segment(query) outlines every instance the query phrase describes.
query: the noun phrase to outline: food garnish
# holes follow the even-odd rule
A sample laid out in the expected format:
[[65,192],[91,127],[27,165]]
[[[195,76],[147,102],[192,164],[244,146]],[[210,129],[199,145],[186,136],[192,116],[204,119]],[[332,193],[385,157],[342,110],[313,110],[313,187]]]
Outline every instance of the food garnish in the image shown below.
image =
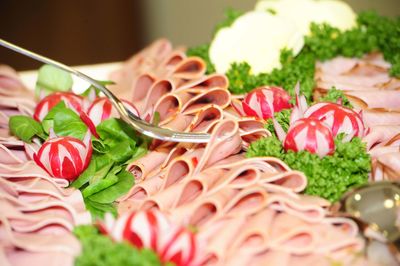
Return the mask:
[[296,121],[289,129],[285,138],[283,142],[283,146],[286,151],[291,150],[295,152],[302,151],[307,151],[313,154],[318,154],[321,158],[329,154],[332,154],[335,148],[335,146],[332,132],[326,125],[317,119],[313,118],[303,118]]
[[[230,82],[229,90],[233,93],[238,94],[243,94],[257,87],[268,85],[280,86],[288,90],[291,96],[296,95],[292,89],[298,81],[301,83],[302,94],[306,96],[308,103],[312,101],[312,92],[315,86],[314,76],[315,72],[315,63],[318,61],[324,61],[341,55],[348,57],[360,57],[369,52],[379,51],[383,53],[385,60],[391,63],[390,75],[395,76],[400,76],[400,48],[398,44],[400,41],[400,33],[399,20],[392,19],[378,15],[376,12],[368,12],[358,13],[356,26],[348,30],[342,31],[327,23],[319,24],[312,23],[310,27],[310,34],[305,37],[304,46],[298,55],[294,53],[289,49],[282,49],[279,57],[281,68],[275,68],[271,72],[255,74],[248,63],[244,61],[237,61],[232,63],[230,68],[225,71]],[[188,51],[196,51],[196,55],[201,57],[208,62],[209,54],[206,50],[209,45],[208,43],[200,48],[193,47]]]
[[368,175],[371,170],[371,163],[370,156],[366,151],[366,145],[357,137],[353,138],[350,142],[342,142],[343,136],[339,135],[335,140],[335,151],[332,155],[328,155],[321,158],[316,154],[305,151],[295,152],[290,150],[284,151],[282,144],[276,136],[261,139],[252,143],[251,144],[246,154],[247,157],[270,156],[281,159],[293,169],[301,171],[307,176],[308,183],[305,192],[306,194],[319,196],[333,202],[337,201],[349,189],[354,186],[368,183]]
[[317,119],[321,121],[331,130],[334,137],[341,133],[345,134],[344,141],[348,141],[355,136],[359,137],[363,137],[365,132],[364,124],[360,115],[351,109],[335,103],[324,102],[320,102],[313,105],[306,110],[303,117],[309,118],[313,118]]
[[92,147],[90,141],[91,136],[89,131],[82,141],[76,138],[67,136],[68,137],[54,137],[49,139],[43,143],[38,152],[33,155],[34,161],[51,175],[56,178],[62,178],[71,181],[75,180],[88,166],[92,155]]
[[[33,155],[34,161],[54,178],[62,178],[72,182],[70,185],[81,190],[87,209],[92,213],[93,217],[102,217],[107,211],[116,214],[114,202],[117,198],[125,194],[134,184],[134,178],[132,174],[124,169],[127,163],[144,155],[147,151],[149,140],[136,132],[123,121],[119,119],[117,112],[112,112],[113,108],[107,99],[98,97],[94,98],[97,94],[93,88],[89,88],[83,95],[78,95],[70,91],[56,91],[56,88],[70,88],[71,83],[65,85],[65,81],[70,79],[65,74],[51,68],[42,67],[40,78],[50,81],[52,93],[47,95],[40,101],[35,110],[34,117],[20,115],[10,117],[9,123],[10,131],[26,143],[34,142],[40,147]],[[132,104],[124,103],[134,114],[139,115],[136,109]],[[44,91],[49,92],[48,88],[41,87],[37,94],[44,95]],[[46,75],[57,75],[53,80]],[[101,110],[99,114],[98,106]]]
[[199,244],[195,234],[185,227],[179,226],[172,224],[162,212],[155,210],[146,210],[148,211],[128,212],[122,215],[116,220],[109,216],[105,218],[105,223],[101,224],[101,228],[105,233],[110,235],[116,242],[127,241],[132,245],[139,249],[148,248],[157,253],[163,263],[167,263],[171,262],[178,266],[189,266],[198,264],[199,254]]
[[[98,229],[93,225],[83,225],[75,228],[74,233],[82,244],[82,253],[76,258],[75,263],[76,266],[90,266],[94,265],[99,266],[161,266],[162,264],[156,253],[149,249],[140,249],[136,248],[127,242],[115,242],[107,236],[100,233]],[[171,263],[169,266],[173,266]]]
[[233,106],[241,115],[246,116],[251,116],[263,119],[268,119],[272,117],[275,112],[279,112],[285,109],[291,108],[290,97],[287,92],[283,89],[279,87],[267,87],[263,87],[257,88],[248,93],[241,102],[241,106],[232,104]]

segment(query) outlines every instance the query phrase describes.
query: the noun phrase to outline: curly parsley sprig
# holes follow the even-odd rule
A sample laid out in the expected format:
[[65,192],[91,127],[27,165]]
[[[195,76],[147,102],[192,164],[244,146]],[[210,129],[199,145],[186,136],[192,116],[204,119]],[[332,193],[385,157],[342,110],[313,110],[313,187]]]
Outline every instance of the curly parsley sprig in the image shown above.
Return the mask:
[[371,162],[369,154],[366,151],[365,145],[360,138],[355,137],[350,142],[342,143],[342,136],[338,136],[335,140],[336,149],[334,154],[326,156],[321,159],[318,155],[312,154],[307,151],[294,152],[290,150],[286,152],[283,148],[281,143],[275,135],[255,141],[251,144],[246,154],[247,157],[268,156],[276,157],[284,161],[290,168],[304,172],[307,178],[307,186],[305,190],[305,194],[320,196],[332,202],[339,200],[342,195],[351,187],[368,183],[368,174],[371,169]]

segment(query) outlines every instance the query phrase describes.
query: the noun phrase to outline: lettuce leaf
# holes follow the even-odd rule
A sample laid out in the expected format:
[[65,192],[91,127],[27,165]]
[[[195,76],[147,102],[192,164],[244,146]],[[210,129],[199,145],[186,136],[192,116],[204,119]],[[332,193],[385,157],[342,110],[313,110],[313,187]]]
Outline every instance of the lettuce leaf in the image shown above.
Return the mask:
[[56,91],[67,91],[71,90],[73,84],[73,80],[71,74],[55,67],[50,65],[43,65],[39,70],[35,89],[35,93],[36,97],[47,95]]
[[14,115],[16,116],[11,116],[9,120],[9,128],[12,134],[17,137],[23,141],[27,143],[31,143],[31,139],[36,136],[41,137],[39,138],[44,139],[48,138],[44,131],[41,124],[32,118],[27,116],[19,115]]

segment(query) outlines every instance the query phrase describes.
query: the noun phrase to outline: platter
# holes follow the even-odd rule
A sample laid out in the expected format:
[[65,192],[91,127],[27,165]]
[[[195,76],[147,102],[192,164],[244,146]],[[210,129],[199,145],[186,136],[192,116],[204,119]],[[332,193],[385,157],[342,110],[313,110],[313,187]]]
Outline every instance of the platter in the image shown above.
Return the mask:
[[[60,70],[46,65],[37,70],[18,73],[8,66],[0,66],[0,238],[0,265],[25,265],[29,262],[46,265],[177,265],[398,265],[396,247],[398,237],[400,193],[397,181],[400,174],[400,79],[399,20],[389,19],[370,12],[355,14],[349,6],[339,1],[291,0],[268,1],[262,0],[249,12],[229,10],[226,19],[217,25],[212,41],[202,46],[185,48],[174,47],[168,39],[158,39],[124,62],[75,67],[80,71],[100,81],[122,99],[126,108],[147,122],[177,131],[210,133],[210,142],[202,144],[164,142],[140,135],[122,121],[113,105],[93,87]],[[297,5],[308,5],[307,12],[292,20]]]

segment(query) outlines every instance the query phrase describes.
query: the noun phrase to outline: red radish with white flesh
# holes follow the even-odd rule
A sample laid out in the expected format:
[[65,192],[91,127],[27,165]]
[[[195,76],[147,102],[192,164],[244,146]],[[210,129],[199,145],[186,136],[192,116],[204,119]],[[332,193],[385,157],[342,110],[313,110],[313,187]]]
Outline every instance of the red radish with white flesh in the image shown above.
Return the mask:
[[199,252],[199,247],[194,233],[182,227],[169,231],[166,237],[167,241],[163,247],[160,257],[162,262],[171,262],[178,266],[186,266],[197,265],[197,256]]
[[315,118],[323,122],[326,126],[330,128],[334,137],[341,133],[345,134],[343,141],[350,141],[354,137],[363,137],[365,132],[365,128],[361,116],[353,110],[345,107],[336,103],[324,102],[319,103],[315,104],[306,110],[303,117]]
[[199,245],[194,234],[185,228],[176,226],[170,223],[166,216],[158,210],[153,209],[142,211],[125,213],[116,220],[111,215],[106,215],[105,219],[105,223],[100,224],[101,231],[111,236],[114,240],[119,242],[123,241],[127,241],[137,248],[149,248],[158,253],[162,262],[172,261],[178,266],[185,266],[196,265],[195,262],[197,259]]
[[[104,97],[99,97],[94,100],[90,106],[87,113],[89,117],[92,121],[95,126],[99,125],[101,122],[109,118],[118,117],[120,117],[117,111],[114,107],[109,99]],[[139,117],[139,113],[135,106],[129,102],[125,100],[121,100],[126,108],[130,111],[135,115]]]
[[38,152],[33,155],[33,158],[35,162],[52,176],[56,178],[61,178],[70,181],[74,180],[86,169],[90,162],[92,153],[91,138],[90,131],[85,136],[83,141],[73,137],[68,136],[64,137],[54,137],[49,139],[41,146]]
[[284,141],[284,147],[285,151],[292,150],[296,152],[304,150],[317,154],[321,157],[328,155],[333,153],[335,149],[335,145],[333,136],[331,130],[327,127],[320,121],[314,118],[303,118],[298,120],[289,128],[288,132]]
[[290,97],[288,93],[283,89],[279,87],[261,87],[253,90],[244,97],[240,111],[237,106],[233,105],[238,112],[242,115],[252,116],[264,119],[268,119],[272,117],[275,112],[279,112],[284,109],[288,109],[291,108]]
[[56,106],[59,102],[64,101],[66,106],[74,110],[78,113],[82,111],[82,107],[84,103],[84,98],[71,92],[56,92],[47,96],[41,100],[38,104],[35,109],[34,116],[33,114],[34,119],[38,121],[42,121],[51,109]]
[[126,213],[118,218],[116,221],[108,221],[104,226],[105,231],[116,241],[126,241],[139,248],[150,248],[156,251],[160,250],[161,236],[170,229],[171,225],[167,218],[159,211],[155,210],[147,210],[143,211]]

